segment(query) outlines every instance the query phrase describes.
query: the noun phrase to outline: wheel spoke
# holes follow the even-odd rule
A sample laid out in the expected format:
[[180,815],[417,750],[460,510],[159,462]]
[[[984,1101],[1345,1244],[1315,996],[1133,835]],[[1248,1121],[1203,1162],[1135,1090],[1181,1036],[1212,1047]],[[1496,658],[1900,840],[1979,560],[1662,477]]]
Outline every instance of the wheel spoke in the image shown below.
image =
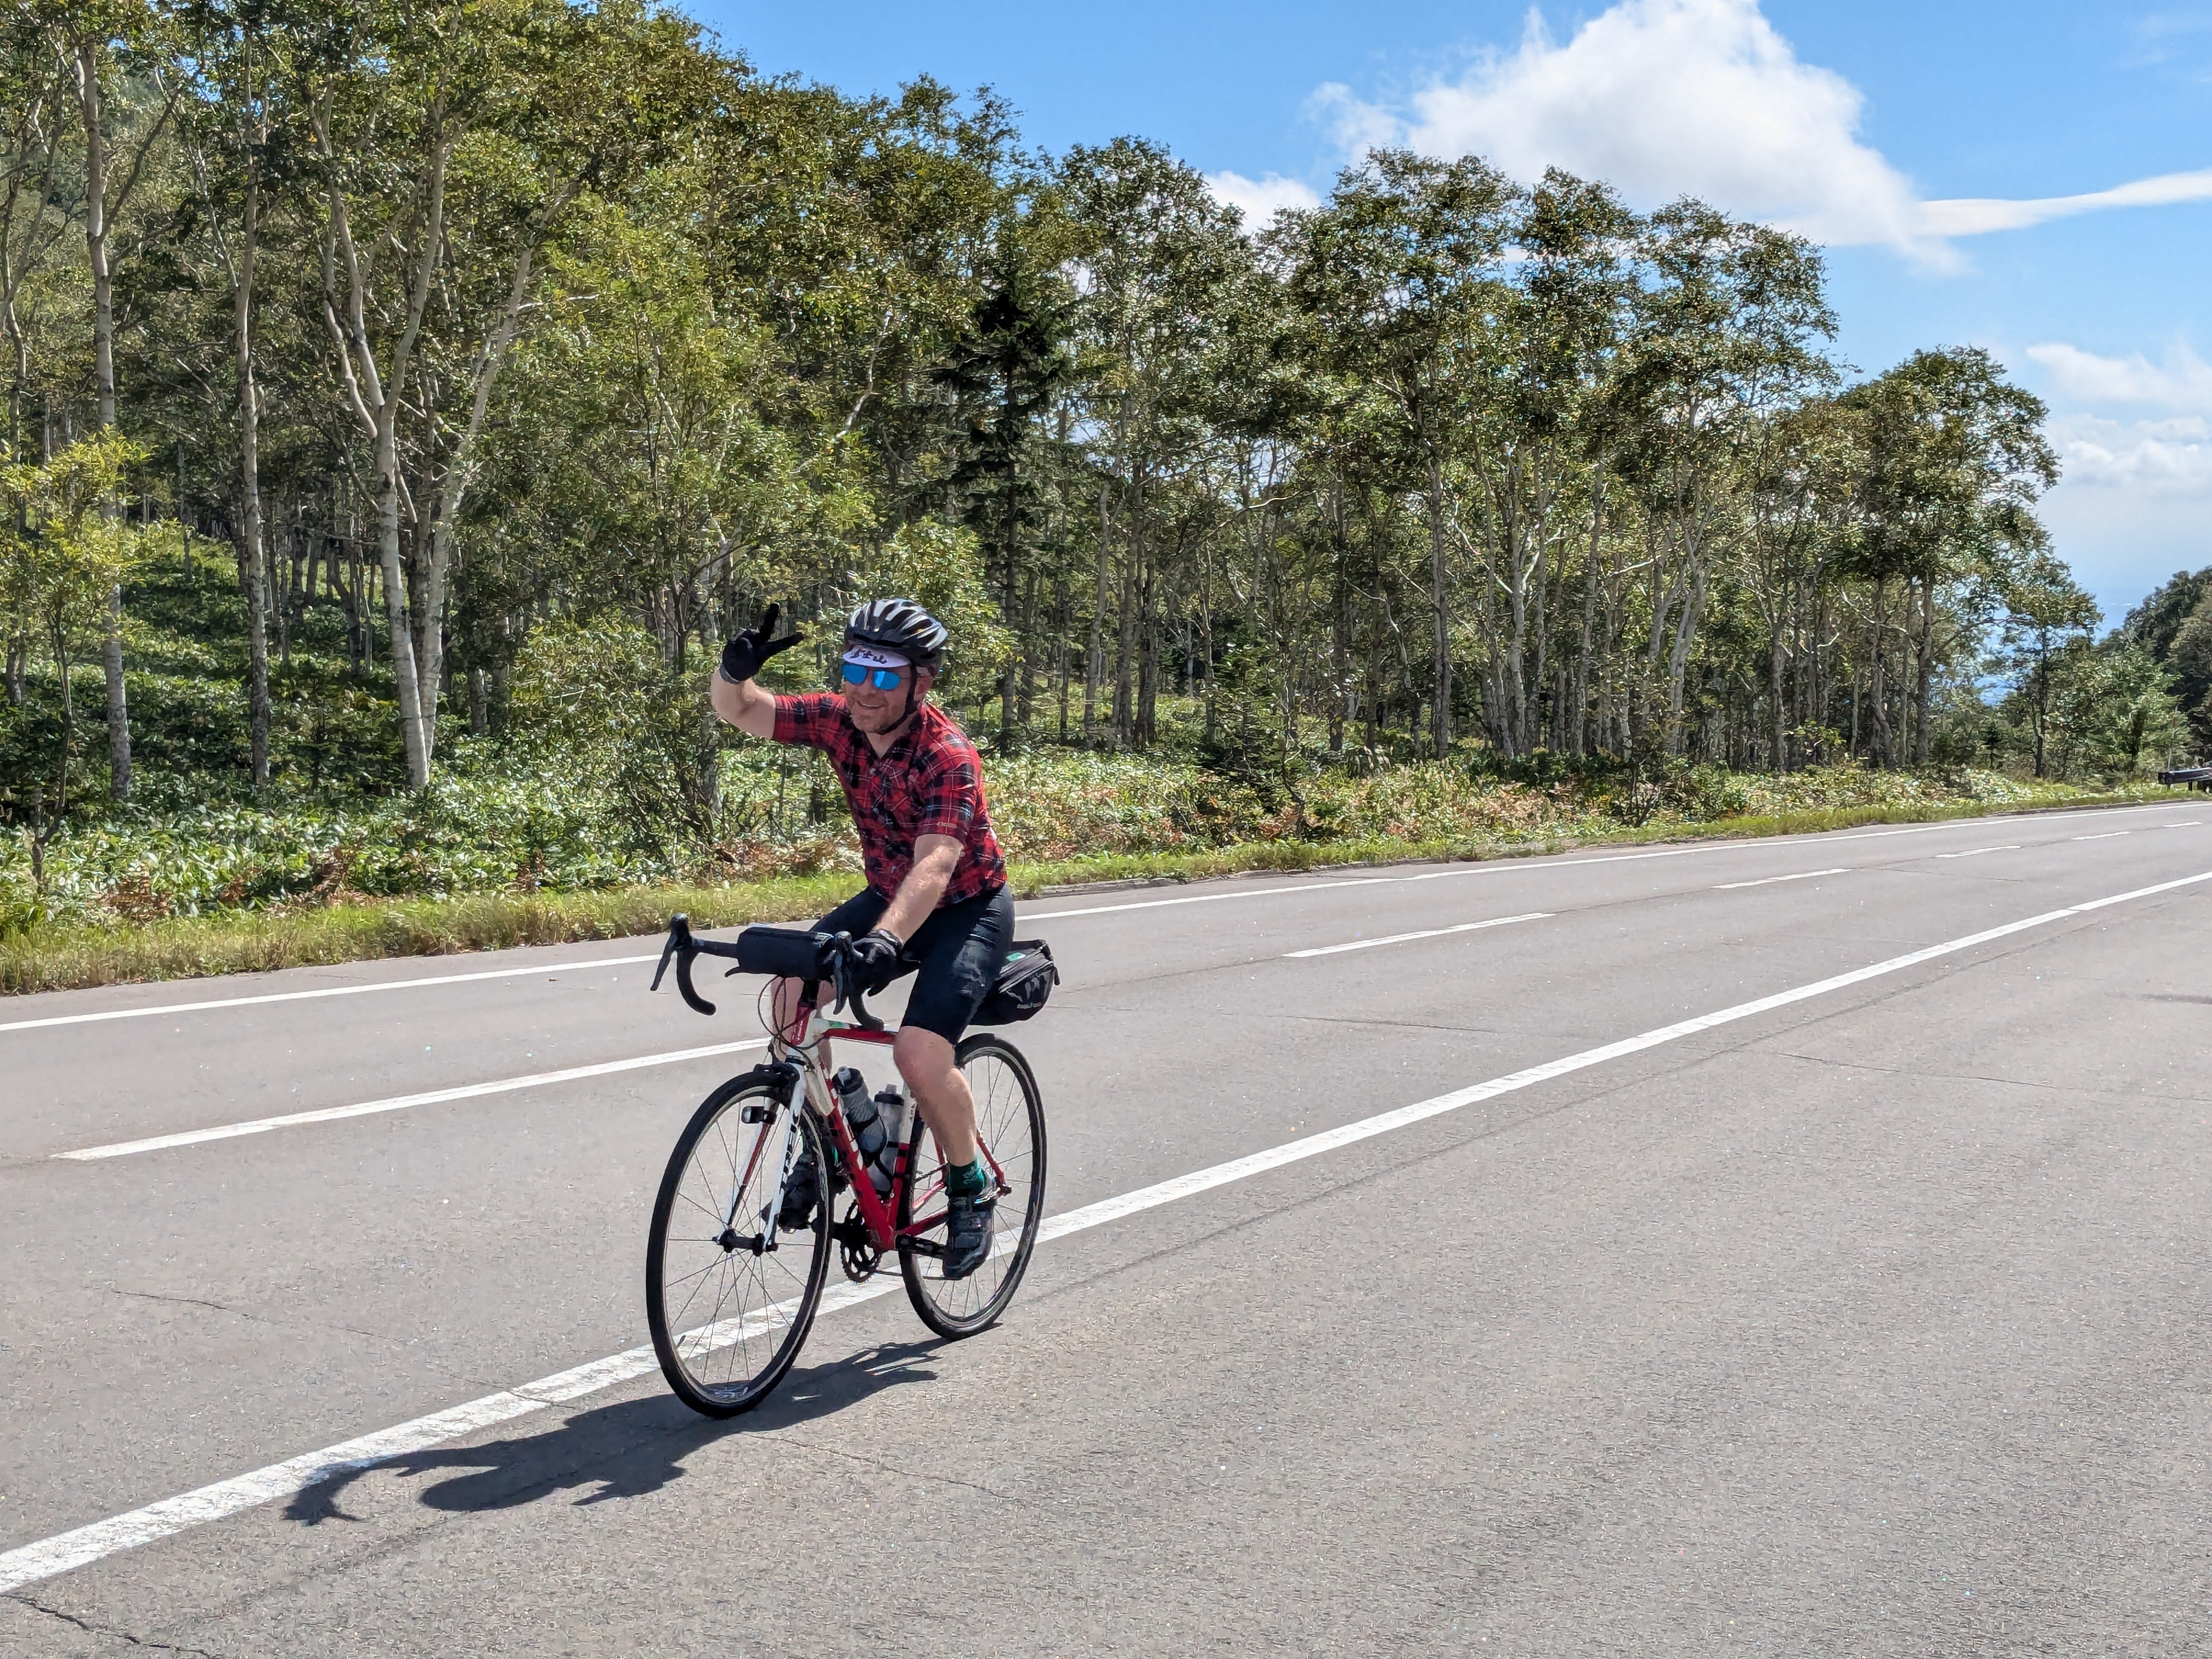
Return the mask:
[[[991,1253],[975,1273],[959,1281],[944,1279],[941,1259],[907,1250],[902,1260],[911,1299],[925,1321],[945,1334],[959,1335],[981,1328],[1001,1313],[1024,1270],[1042,1198],[1042,1117],[1026,1073],[1004,1043],[991,1038],[972,1048],[962,1063],[975,1103],[979,1139],[1006,1190],[995,1201],[995,1239]],[[938,1200],[945,1170],[933,1136],[917,1137],[914,1187],[906,1205],[910,1228],[921,1232],[942,1224]]]
[[[801,1139],[794,1155],[813,1151],[819,1170],[818,1132],[811,1117],[771,1119],[759,1127],[743,1123],[743,1109],[770,1102],[757,1085],[732,1095],[696,1120],[665,1180],[659,1204],[648,1310],[665,1370],[678,1395],[698,1409],[722,1415],[755,1402],[781,1374],[805,1334],[827,1267],[830,1235],[822,1226],[779,1237],[775,1250],[725,1249],[720,1243],[730,1224],[750,1229],[752,1218],[773,1214],[783,1172],[770,1163],[766,1136],[797,1133]],[[704,1236],[687,1231],[703,1221],[714,1230]]]

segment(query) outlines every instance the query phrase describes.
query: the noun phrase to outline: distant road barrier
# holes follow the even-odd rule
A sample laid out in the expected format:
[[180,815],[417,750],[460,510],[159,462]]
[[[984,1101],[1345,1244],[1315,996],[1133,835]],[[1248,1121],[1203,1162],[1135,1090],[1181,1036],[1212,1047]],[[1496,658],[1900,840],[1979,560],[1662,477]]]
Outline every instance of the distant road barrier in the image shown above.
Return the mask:
[[2212,792],[2212,766],[2199,766],[2161,771],[2157,776],[2160,784],[2183,786]]

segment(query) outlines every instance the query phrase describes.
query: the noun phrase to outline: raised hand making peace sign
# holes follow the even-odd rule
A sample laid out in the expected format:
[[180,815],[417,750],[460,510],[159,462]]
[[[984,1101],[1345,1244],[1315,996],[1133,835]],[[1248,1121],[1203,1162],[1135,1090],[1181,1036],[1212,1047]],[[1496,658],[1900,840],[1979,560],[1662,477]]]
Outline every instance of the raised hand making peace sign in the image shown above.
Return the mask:
[[769,658],[799,643],[806,636],[798,629],[781,639],[771,639],[780,615],[780,605],[769,605],[759,625],[755,630],[743,631],[726,641],[721,654],[720,671],[723,677],[733,683],[740,684],[753,679]]

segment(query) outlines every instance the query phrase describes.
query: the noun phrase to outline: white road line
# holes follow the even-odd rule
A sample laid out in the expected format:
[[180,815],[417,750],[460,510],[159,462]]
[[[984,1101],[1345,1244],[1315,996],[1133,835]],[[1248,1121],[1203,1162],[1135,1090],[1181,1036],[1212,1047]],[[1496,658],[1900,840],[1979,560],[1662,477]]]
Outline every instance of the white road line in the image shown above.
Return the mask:
[[[1053,911],[1024,912],[1023,923],[1170,906],[1299,894],[1347,886],[1398,884],[1535,870],[1546,871],[1706,854],[1768,846],[1789,846],[1914,836],[1970,827],[1984,819],[1956,819],[1882,830],[1845,832],[1814,832],[1804,836],[1759,838],[1755,841],[1728,840],[1636,853],[1589,857],[1572,853],[1527,858],[1506,857],[1400,876],[1382,876],[1104,904]],[[2090,811],[2104,813],[2177,810],[2170,806],[2151,805],[2140,807],[2089,809],[2048,815],[2052,818],[2078,817]]]
[[1752,880],[1718,884],[1711,890],[1728,890],[1850,872],[1846,868],[1838,867],[1820,871],[1797,872]]
[[82,1161],[98,1160],[264,1133],[278,1128],[397,1111],[416,1107],[533,1088],[763,1048],[768,1039],[763,1038],[668,1052],[363,1103],[282,1115],[50,1154],[55,1159]]
[[[1821,832],[1748,841],[1723,839],[1694,846],[1591,858],[1570,854],[1485,861],[1455,868],[1396,877],[1376,877],[1031,913],[1022,917],[1026,921],[1103,914],[1117,911],[1322,890],[1327,888],[1430,880],[1520,869],[1543,869],[1652,860],[1743,849],[1756,845],[1797,845],[1811,841],[1850,841],[1929,833],[1960,828],[1979,820],[1959,819],[1875,831]],[[657,953],[524,967],[48,1017],[0,1024],[0,1032],[194,1012],[216,1009],[387,991],[647,963],[658,960]],[[2051,819],[2099,814],[2178,810],[2176,806],[2150,805],[2136,807],[2084,809],[2047,815]]]
[[2020,844],[2008,844],[1944,854],[1935,855],[1941,860],[1968,858],[2003,850],[2021,850]]
[[1529,913],[1523,915],[1485,920],[1441,928],[1413,932],[1283,953],[1285,958],[1316,957],[1403,942],[1434,938],[1513,924],[1528,921],[1549,918],[1555,913]]
[[2203,821],[2198,820],[2191,820],[2174,823],[2154,827],[2163,828],[2201,827]]
[[539,964],[535,966],[349,985],[224,999],[49,1017],[0,1024],[0,1032],[199,1012],[212,1009],[267,1004],[538,975],[555,977],[568,972],[657,961],[656,954]]
[[[334,1476],[472,1434],[488,1426],[644,1376],[658,1364],[649,1346],[623,1352],[0,1553],[0,1594],[294,1493]],[[1174,1178],[1046,1219],[1039,1229],[1040,1243],[1067,1236],[1554,1079],[2075,916],[2212,880],[2209,872],[2032,916],[1559,1059]],[[833,1286],[821,1298],[822,1314],[854,1305],[897,1289],[900,1281]],[[726,1322],[732,1341],[742,1322]]]
[[2074,842],[2085,842],[2112,838],[2126,836],[2130,831],[2121,830],[2095,835],[2070,837]]
[[1304,884],[1289,886],[1196,895],[1027,914],[1019,918],[1024,923],[1121,911],[1309,892],[1343,887],[1372,884],[1386,884],[1407,879],[1403,878],[1375,877]]

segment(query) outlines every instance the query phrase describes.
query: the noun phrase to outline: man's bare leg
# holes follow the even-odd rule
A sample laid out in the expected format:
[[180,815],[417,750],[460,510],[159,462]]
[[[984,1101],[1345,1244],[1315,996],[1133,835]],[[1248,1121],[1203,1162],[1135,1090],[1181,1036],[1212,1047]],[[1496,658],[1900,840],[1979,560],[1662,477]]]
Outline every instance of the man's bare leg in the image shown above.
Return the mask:
[[893,1058],[912,1093],[921,1116],[932,1133],[944,1164],[948,1169],[967,1165],[978,1156],[974,1102],[964,1075],[957,1065],[955,1047],[935,1032],[908,1025],[898,1030],[893,1046]]

